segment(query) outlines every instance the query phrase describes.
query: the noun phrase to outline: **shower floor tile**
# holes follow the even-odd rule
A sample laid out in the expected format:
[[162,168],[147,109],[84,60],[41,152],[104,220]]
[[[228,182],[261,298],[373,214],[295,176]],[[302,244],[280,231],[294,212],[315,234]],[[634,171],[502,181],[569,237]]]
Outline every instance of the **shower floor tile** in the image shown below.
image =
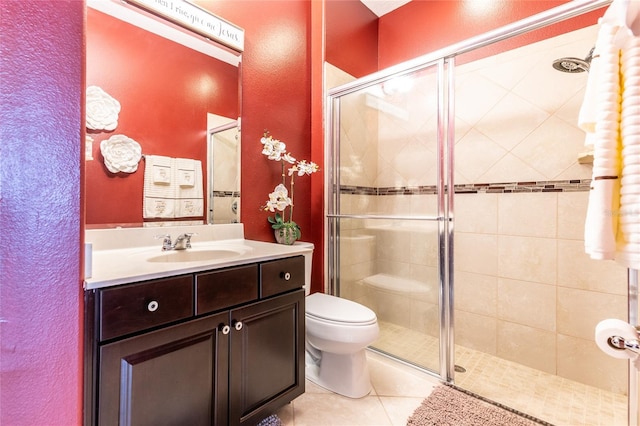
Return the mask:
[[[556,376],[487,354],[456,345],[455,354],[455,364],[466,369],[464,373],[456,373],[454,384],[489,399],[559,426],[594,425],[627,426],[627,397]],[[439,343],[437,338],[390,323],[380,322],[380,336],[372,347],[433,371],[439,371]]]

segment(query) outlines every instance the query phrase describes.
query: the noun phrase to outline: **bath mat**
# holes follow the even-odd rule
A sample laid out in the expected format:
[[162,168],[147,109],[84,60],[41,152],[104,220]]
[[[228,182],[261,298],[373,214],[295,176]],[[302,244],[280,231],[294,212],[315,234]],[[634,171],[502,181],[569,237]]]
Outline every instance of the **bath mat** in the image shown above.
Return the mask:
[[429,395],[408,419],[407,426],[527,426],[552,425],[529,416],[524,416],[500,407],[488,401],[479,398],[449,385],[440,385]]
[[281,420],[278,416],[274,414],[264,419],[257,424],[257,426],[282,426],[283,424]]

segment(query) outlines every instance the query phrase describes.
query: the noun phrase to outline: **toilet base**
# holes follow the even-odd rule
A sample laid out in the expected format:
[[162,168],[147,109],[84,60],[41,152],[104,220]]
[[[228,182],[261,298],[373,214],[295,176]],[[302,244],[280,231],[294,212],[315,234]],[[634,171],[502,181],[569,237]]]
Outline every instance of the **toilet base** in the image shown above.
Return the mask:
[[321,356],[319,360],[307,351],[305,358],[306,368],[306,378],[312,382],[326,389],[341,395],[353,398],[361,398],[369,394],[372,388],[371,385],[365,350],[364,349],[352,354],[336,354],[325,352],[321,352]]

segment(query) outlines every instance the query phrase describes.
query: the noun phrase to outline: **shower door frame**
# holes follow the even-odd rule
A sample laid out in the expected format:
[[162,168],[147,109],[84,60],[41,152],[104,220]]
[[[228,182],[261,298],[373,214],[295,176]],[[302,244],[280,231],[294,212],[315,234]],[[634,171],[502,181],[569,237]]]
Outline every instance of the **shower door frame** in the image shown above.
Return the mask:
[[[454,83],[455,57],[462,54],[608,6],[613,0],[575,0],[497,29],[391,67],[327,91],[325,139],[325,162],[328,170],[325,176],[325,215],[326,219],[325,246],[328,251],[325,264],[326,287],[331,294],[339,294],[339,282],[337,278],[339,267],[340,251],[338,241],[340,219],[378,219],[433,220],[438,221],[439,260],[439,281],[440,355],[439,374],[424,370],[447,382],[454,382],[454,313],[453,282],[454,192],[454,179],[454,119]],[[438,66],[438,90],[437,165],[437,187],[438,210],[437,217],[415,216],[347,215],[339,214],[339,169],[338,165],[339,144],[333,141],[340,141],[340,97],[395,77],[409,74],[433,66]],[[640,423],[639,396],[639,373],[629,360],[628,385],[628,426],[636,426]],[[639,325],[638,270],[628,269],[628,320],[633,325]],[[443,98],[446,89],[448,99]]]

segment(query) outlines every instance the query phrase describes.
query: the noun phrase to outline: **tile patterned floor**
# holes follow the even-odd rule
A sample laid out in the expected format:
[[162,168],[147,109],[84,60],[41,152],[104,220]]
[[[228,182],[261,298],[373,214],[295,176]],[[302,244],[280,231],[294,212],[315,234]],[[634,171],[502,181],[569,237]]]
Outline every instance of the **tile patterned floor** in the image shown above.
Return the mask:
[[[529,414],[558,426],[598,425],[609,426],[627,426],[627,398],[623,395],[619,395],[536,370],[480,352],[457,346],[455,356],[456,364],[464,367],[467,372],[456,374],[455,382],[458,386],[522,412]],[[381,336],[374,345],[378,349],[393,352],[412,362],[437,371],[439,349],[437,339],[409,329],[388,323],[381,323]]]
[[368,362],[373,389],[370,395],[360,399],[352,399],[335,394],[307,381],[305,393],[283,408],[277,413],[285,426],[405,426],[408,418],[438,383],[437,379],[416,369],[397,362],[374,352],[367,351]]

